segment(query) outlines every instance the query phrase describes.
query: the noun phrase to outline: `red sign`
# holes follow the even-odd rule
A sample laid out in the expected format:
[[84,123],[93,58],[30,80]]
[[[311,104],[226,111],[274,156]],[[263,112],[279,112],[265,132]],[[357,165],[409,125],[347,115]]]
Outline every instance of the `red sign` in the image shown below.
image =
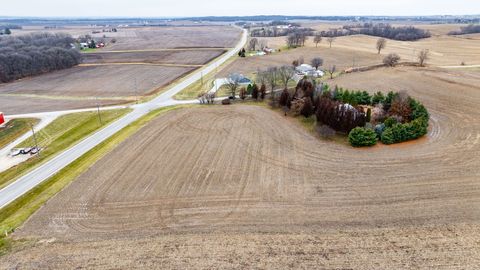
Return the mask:
[[3,113],[0,112],[0,125],[2,125],[5,121]]

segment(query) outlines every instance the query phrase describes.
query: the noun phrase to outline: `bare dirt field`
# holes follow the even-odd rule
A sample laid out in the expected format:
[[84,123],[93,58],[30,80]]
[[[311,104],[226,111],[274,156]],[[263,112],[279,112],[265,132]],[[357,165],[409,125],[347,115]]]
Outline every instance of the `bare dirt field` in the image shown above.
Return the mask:
[[125,28],[116,33],[117,39],[117,43],[109,45],[107,50],[121,50],[144,49],[167,48],[193,48],[206,47],[225,48],[234,47],[241,34],[241,29],[228,26],[176,26],[174,27],[155,27],[133,28]]
[[[113,98],[100,104],[118,104],[132,101],[136,95],[148,95],[159,91],[167,85],[207,63],[225,52],[225,47],[231,47],[235,45],[241,33],[240,29],[229,26],[182,26],[160,27],[118,28],[118,32],[103,32],[94,35],[91,31],[102,31],[102,27],[80,26],[68,26],[56,29],[44,29],[40,27],[28,27],[14,32],[15,35],[25,34],[42,31],[67,33],[77,36],[89,34],[100,39],[104,34],[107,41],[114,37],[118,42],[114,44],[107,42],[107,47],[96,52],[84,54],[85,60],[82,66],[29,78],[6,84],[0,84],[0,92],[1,100],[5,101],[6,105],[0,105],[2,111],[13,114],[24,113],[26,109],[25,104],[33,104],[30,112],[42,111],[54,102],[53,108],[78,108],[89,107],[90,102],[85,102],[82,98]],[[137,82],[135,91],[135,78]]]
[[0,95],[0,108],[6,115],[25,114],[35,112],[42,112],[57,111],[96,107],[98,103],[100,106],[116,105],[123,103],[125,101],[110,99],[78,99],[74,100],[53,98],[44,98],[25,96],[4,96]]
[[[402,41],[388,40],[386,49],[382,51],[382,58],[389,53],[396,53],[400,55],[403,61],[417,61],[417,56],[421,49],[428,49],[430,52],[430,57],[429,64],[440,66],[445,65],[459,65],[463,62],[468,65],[480,64],[480,34],[472,34],[474,35],[451,36],[437,36],[413,42],[406,42]],[[351,36],[341,37],[337,38],[333,44],[336,47],[356,51],[376,53],[375,47],[378,37],[359,35]],[[321,46],[327,46],[326,43]],[[313,43],[308,46],[314,46]]]
[[83,63],[89,64],[92,63],[146,63],[166,64],[195,65],[202,65],[223,54],[226,50],[220,50],[215,49],[211,50],[190,50],[180,51],[170,50],[162,51],[118,52],[113,52],[91,53],[84,54],[84,58]]
[[[37,212],[15,234],[16,239],[31,239],[1,260],[0,267],[47,268],[102,267],[117,268],[142,267],[183,268],[187,267],[206,268],[262,268],[427,269],[474,269],[479,265],[480,221],[480,156],[480,121],[476,107],[480,99],[479,87],[454,84],[432,78],[423,85],[422,81],[409,93],[425,103],[432,114],[431,128],[427,137],[418,141],[399,145],[359,149],[319,139],[308,133],[296,122],[268,109],[255,106],[241,106],[182,109],[160,116],[97,163]],[[349,80],[362,86],[380,89],[400,84],[400,80],[408,82],[409,76],[428,77],[430,71],[412,73],[408,70],[384,70],[385,80],[354,81],[363,73],[354,74]],[[437,80],[438,84],[427,87],[429,83]]]
[[[104,50],[128,50],[147,49],[170,48],[196,48],[201,47],[224,48],[234,47],[241,34],[241,30],[232,26],[218,25],[204,25],[194,26],[192,22],[187,22],[191,26],[170,26],[148,27],[117,27],[118,32],[102,32],[103,29],[108,29],[108,27],[95,27],[84,25],[75,25],[52,29],[46,29],[40,26],[25,26],[24,29],[12,31],[14,35],[20,35],[38,32],[45,32],[70,34],[74,37],[85,35],[89,35],[96,38],[101,38],[105,35],[107,41],[114,37],[118,42],[115,44],[109,44]],[[101,33],[93,33],[93,31],[98,31]]]
[[170,67],[146,65],[107,65],[100,66],[76,67],[16,81],[12,83],[4,84],[0,85],[0,94],[14,94],[18,95],[23,94],[51,96],[80,97],[122,97],[135,96],[135,78],[137,81],[137,94],[142,95],[147,94],[185,74],[194,70],[194,68],[178,67]]

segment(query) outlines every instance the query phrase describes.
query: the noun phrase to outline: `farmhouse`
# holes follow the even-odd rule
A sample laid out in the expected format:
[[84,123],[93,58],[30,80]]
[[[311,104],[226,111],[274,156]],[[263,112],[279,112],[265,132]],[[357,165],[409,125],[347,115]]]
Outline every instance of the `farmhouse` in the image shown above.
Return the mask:
[[314,77],[320,77],[324,76],[324,72],[316,69],[310,65],[306,64],[299,65],[301,66],[296,67],[296,72],[300,75]]
[[247,85],[252,84],[252,80],[251,80],[243,75],[241,74],[240,73],[240,78],[238,82],[240,86],[241,85],[245,86]]

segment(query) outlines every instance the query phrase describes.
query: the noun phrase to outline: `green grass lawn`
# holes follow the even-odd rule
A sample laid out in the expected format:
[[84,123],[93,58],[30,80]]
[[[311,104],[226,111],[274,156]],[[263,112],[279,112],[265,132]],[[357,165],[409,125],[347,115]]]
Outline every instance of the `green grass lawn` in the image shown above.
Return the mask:
[[[18,165],[0,173],[0,188],[2,188],[40,164],[51,158],[60,152],[68,148],[84,138],[130,111],[130,109],[122,109],[120,110],[101,111],[101,115],[103,124],[100,124],[98,117],[97,112],[86,112],[70,114],[60,117],[38,132],[36,135],[39,146],[42,148],[41,155],[32,158]],[[34,139],[31,137],[17,146],[19,147],[30,147],[35,146]]]
[[36,125],[39,121],[38,119],[30,118],[26,118],[24,119],[14,119],[6,123],[6,127],[0,128],[0,148],[2,148],[13,141],[21,136],[31,130],[30,125]]
[[151,112],[126,127],[105,141],[101,143],[52,177],[39,185],[27,193],[4,208],[0,210],[0,255],[5,254],[15,242],[11,239],[5,236],[5,232],[11,232],[23,223],[49,199],[74,180],[94,163],[114,149],[118,145],[136,132],[154,118],[162,114],[175,109],[195,106],[193,105],[182,105],[162,108]]

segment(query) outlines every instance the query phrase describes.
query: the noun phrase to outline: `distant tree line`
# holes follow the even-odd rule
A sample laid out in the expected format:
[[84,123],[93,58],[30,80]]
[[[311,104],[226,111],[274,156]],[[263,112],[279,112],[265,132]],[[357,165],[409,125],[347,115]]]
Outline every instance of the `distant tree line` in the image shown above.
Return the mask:
[[480,33],[480,24],[471,24],[465,27],[461,27],[460,30],[448,32],[450,33],[447,34],[452,35],[458,35],[469,34]]
[[6,36],[0,37],[0,82],[8,82],[19,79],[24,77],[36,75],[48,72],[72,67],[79,64],[82,58],[80,53],[76,49],[72,49],[72,44],[75,40],[69,35],[63,34],[37,33],[33,34],[18,36]]
[[430,32],[422,29],[416,28],[412,26],[394,27],[389,24],[379,23],[380,24],[364,23],[365,24],[346,25],[339,29],[333,29],[326,31],[321,31],[319,35],[326,37],[335,37],[352,35],[361,34],[380,37],[396,40],[405,41],[413,41],[418,40],[423,38],[427,38],[431,37]]
[[299,27],[279,28],[275,26],[270,26],[272,27],[265,27],[253,29],[251,31],[251,36],[254,37],[274,37],[287,36],[291,34],[296,34],[300,33],[306,36],[311,36],[315,33],[314,29],[310,28]]

